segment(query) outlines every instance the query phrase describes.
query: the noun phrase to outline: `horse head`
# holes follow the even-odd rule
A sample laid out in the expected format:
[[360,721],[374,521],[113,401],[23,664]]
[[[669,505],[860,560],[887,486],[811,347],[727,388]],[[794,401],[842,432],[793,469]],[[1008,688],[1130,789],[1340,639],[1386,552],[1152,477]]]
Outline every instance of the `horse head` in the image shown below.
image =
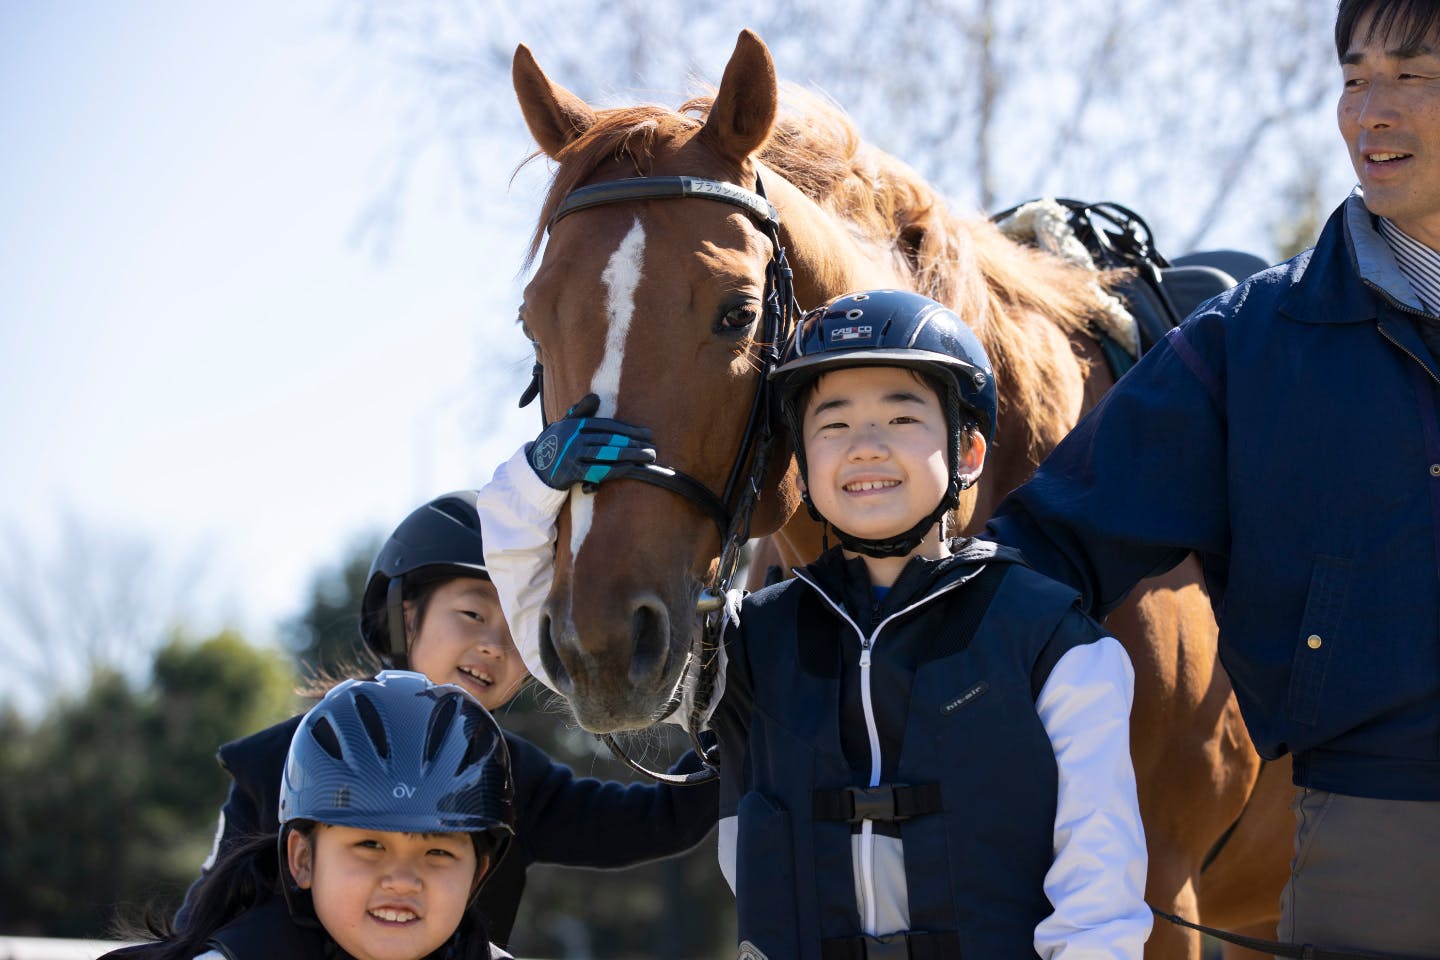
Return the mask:
[[[550,227],[542,258],[525,292],[520,318],[543,371],[541,396],[546,417],[554,420],[587,393],[599,396],[601,415],[651,427],[661,461],[721,497],[736,460],[762,374],[762,318],[767,272],[776,244],[743,208],[706,199],[633,199],[590,207],[553,219],[566,197],[578,188],[630,178],[684,176],[754,189],[758,166],[754,156],[770,136],[779,102],[774,67],[764,43],[750,32],[742,33],[705,119],[656,108],[596,109],[548,79],[524,45],[514,55],[513,82],[528,126],[542,153],[558,165],[532,249],[532,257]],[[581,725],[604,732],[648,726],[675,692],[698,633],[697,598],[713,574],[721,543],[719,523],[697,498],[622,478],[588,493],[576,488],[560,514],[553,588],[543,608],[541,662],[555,687],[567,696]],[[757,534],[773,529],[795,511],[792,494],[762,497],[752,522]],[[776,457],[767,489],[779,489],[788,457]]]

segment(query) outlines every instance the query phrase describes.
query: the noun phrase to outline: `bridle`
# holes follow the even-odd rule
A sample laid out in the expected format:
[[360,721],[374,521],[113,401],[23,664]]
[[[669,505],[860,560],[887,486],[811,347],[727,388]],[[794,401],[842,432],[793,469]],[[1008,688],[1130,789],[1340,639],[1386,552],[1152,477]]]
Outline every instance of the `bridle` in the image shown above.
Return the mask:
[[[694,698],[684,726],[705,767],[692,773],[680,775],[654,772],[629,757],[610,734],[599,737],[629,767],[661,782],[684,786],[706,782],[718,776],[718,751],[704,746],[699,737],[714,692],[725,620],[725,600],[749,534],[751,520],[766,470],[772,438],[773,404],[770,376],[779,361],[780,338],[792,329],[799,309],[794,297],[793,278],[779,235],[779,213],[767,198],[758,172],[754,192],[720,181],[684,176],[636,177],[576,188],[563,199],[547,223],[547,233],[566,215],[599,206],[649,200],[696,198],[726,203],[741,208],[771,241],[772,253],[766,271],[759,336],[754,339],[759,351],[760,375],[742,439],[722,493],[718,495],[698,479],[682,471],[656,463],[624,475],[670,491],[686,499],[711,518],[719,530],[722,548],[714,580],[701,591],[695,608],[704,618],[698,641],[689,653],[671,697],[656,715],[662,719],[679,707],[689,674],[695,670]],[[532,371],[532,380],[519,400],[522,408],[542,392],[543,368],[537,360]]]

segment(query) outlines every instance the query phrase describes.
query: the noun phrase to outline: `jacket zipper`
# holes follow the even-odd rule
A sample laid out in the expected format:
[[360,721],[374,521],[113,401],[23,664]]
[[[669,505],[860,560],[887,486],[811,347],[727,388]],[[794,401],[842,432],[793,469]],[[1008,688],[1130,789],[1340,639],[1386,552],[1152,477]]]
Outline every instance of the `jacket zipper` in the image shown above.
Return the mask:
[[[802,573],[797,572],[797,578],[809,584],[856,633],[860,640],[861,650],[859,659],[862,705],[871,754],[870,787],[879,786],[883,766],[871,692],[870,672],[873,648],[881,631],[891,621],[908,613],[959,586],[966,581],[953,581],[890,615],[876,625],[868,636],[843,607],[830,598],[821,587]],[[864,932],[874,935],[877,924],[875,901],[876,897],[873,854],[873,820],[863,819],[861,825],[861,886],[864,897]]]
[[[1362,282],[1376,293],[1390,306],[1399,312],[1423,319],[1433,321],[1435,317],[1425,312],[1416,310],[1395,300],[1388,292],[1371,281],[1362,277]],[[1440,378],[1435,375],[1428,366],[1409,349],[1393,338],[1378,321],[1377,329],[1383,338],[1390,342],[1420,366],[1430,378],[1440,384]]]

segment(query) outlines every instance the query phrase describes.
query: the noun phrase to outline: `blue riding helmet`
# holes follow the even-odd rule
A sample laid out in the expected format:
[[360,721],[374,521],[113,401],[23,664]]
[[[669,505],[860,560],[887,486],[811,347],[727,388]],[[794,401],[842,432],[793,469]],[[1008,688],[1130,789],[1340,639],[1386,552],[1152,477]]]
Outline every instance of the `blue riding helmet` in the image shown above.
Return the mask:
[[484,560],[482,535],[474,491],[457,491],[439,496],[413,511],[398,525],[376,555],[369,572],[361,606],[360,629],[364,641],[385,664],[399,668],[408,667],[408,654],[402,616],[402,585],[407,581],[463,577],[490,578]]
[[513,784],[507,744],[498,726],[482,705],[457,685],[433,683],[422,674],[405,671],[382,671],[374,680],[341,682],[304,716],[292,740],[284,771],[279,802],[282,852],[285,835],[296,820],[403,833],[466,833],[490,839],[493,865],[502,857],[514,833]]
[[993,440],[998,403],[993,371],[987,353],[972,330],[949,308],[921,294],[897,290],[877,290],[840,296],[806,314],[786,346],[782,359],[772,376],[779,390],[782,407],[790,404],[807,383],[829,370],[865,365],[907,367],[931,373],[954,387],[958,404],[974,418],[987,441]]
[[[848,548],[879,557],[908,554],[945,512],[956,507],[963,484],[956,475],[966,423],[972,420],[987,441],[993,439],[997,415],[997,393],[990,360],[975,334],[952,310],[929,298],[913,292],[889,289],[847,294],[806,313],[787,344],[780,363],[771,376],[778,390],[781,411],[796,439],[795,452],[802,476],[807,476],[801,429],[803,414],[797,402],[805,387],[825,372],[857,366],[903,367],[929,374],[946,387],[940,399],[946,414],[951,484],[937,510],[906,533],[882,542],[853,537],[836,528],[837,535]],[[813,516],[820,519],[806,493],[805,500]]]

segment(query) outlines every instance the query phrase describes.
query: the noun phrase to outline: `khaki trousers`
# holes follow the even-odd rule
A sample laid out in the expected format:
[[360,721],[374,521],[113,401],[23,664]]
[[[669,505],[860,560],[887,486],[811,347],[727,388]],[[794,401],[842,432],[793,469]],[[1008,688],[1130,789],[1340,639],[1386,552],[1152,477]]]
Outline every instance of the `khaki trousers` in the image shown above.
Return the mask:
[[1277,935],[1281,941],[1356,952],[1372,951],[1429,960],[1440,958],[1440,802],[1394,801],[1357,797],[1298,787],[1292,805],[1297,821],[1291,876],[1282,896],[1282,915]]

